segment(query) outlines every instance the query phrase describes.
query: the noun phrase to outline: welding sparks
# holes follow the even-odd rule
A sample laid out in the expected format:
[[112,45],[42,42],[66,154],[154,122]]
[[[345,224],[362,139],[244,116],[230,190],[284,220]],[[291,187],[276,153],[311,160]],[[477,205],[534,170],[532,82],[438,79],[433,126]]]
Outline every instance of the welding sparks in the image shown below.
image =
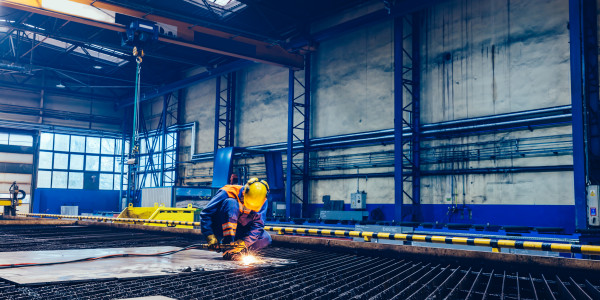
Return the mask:
[[258,259],[254,256],[250,254],[246,254],[248,255],[243,255],[240,261],[244,265],[250,265],[258,262]]

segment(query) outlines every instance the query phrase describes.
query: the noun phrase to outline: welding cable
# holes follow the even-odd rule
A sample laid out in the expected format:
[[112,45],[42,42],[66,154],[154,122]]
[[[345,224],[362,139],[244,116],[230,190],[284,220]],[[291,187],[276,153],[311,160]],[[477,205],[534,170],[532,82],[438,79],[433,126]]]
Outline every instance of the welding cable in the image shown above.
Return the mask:
[[[166,256],[174,254],[180,252],[193,249],[208,249],[208,244],[193,244],[179,249],[156,253],[147,254],[141,253],[132,253],[114,254],[97,257],[91,257],[73,260],[67,261],[58,262],[40,263],[30,263],[8,264],[0,264],[0,269],[15,268],[27,267],[36,266],[44,266],[64,264],[99,260],[112,258],[127,257],[155,257]],[[228,245],[221,245],[221,247],[226,246]]]

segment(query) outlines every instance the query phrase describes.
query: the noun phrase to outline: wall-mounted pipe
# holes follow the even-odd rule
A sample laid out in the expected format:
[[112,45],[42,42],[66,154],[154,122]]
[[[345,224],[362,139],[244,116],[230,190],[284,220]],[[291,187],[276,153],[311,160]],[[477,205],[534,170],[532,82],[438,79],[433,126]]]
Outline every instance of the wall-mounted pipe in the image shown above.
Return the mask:
[[[423,138],[434,138],[440,135],[463,134],[482,133],[487,131],[498,130],[530,129],[549,126],[557,126],[568,124],[571,120],[570,105],[498,115],[443,122],[423,125],[421,133]],[[392,144],[394,139],[394,129],[385,129],[375,131],[316,138],[311,139],[311,151],[327,150],[329,148],[336,148],[352,146],[364,146],[382,144]],[[287,148],[287,143],[274,143],[270,144],[248,147],[247,149],[263,150],[284,152]],[[213,152],[207,152],[191,156],[193,161],[209,161],[213,159]],[[403,136],[408,138],[412,135],[407,127],[403,129]],[[298,143],[294,147],[302,148],[302,144]]]

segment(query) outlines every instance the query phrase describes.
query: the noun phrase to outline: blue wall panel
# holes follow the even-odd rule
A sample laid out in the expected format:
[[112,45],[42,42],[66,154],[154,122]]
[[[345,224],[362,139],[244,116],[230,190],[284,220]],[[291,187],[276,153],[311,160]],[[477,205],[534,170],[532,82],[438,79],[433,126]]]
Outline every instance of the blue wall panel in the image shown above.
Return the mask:
[[[434,204],[421,204],[421,211],[423,218],[423,222],[438,222],[443,224],[450,223],[482,224],[499,225],[525,226],[538,227],[563,227],[567,233],[572,233],[575,229],[574,219],[575,211],[575,206],[571,205],[468,205],[464,211],[461,219],[461,209],[456,213],[448,214],[450,205]],[[394,220],[394,204],[367,204],[367,209],[372,216],[372,211],[378,208],[383,212],[384,220],[389,221]],[[318,209],[322,208],[323,204],[311,204],[308,211],[310,216],[314,216]],[[402,211],[405,213],[410,213],[411,205],[404,205]],[[345,204],[345,210],[350,210],[350,204]],[[473,218],[469,219],[469,213],[470,208],[472,217]]]
[[119,195],[119,191],[107,190],[87,190],[39,188],[35,190],[35,198],[32,211],[36,213],[61,214],[61,206],[79,206],[79,213],[95,213],[99,211],[120,211]]

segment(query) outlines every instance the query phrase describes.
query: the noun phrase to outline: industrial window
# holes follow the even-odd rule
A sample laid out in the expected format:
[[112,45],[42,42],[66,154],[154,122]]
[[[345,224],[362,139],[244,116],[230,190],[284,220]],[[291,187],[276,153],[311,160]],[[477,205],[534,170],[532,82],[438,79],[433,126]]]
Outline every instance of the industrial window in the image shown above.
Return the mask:
[[[95,137],[64,134],[42,133],[40,137],[40,143],[37,188],[89,189],[114,190],[121,190],[121,178],[123,178],[123,190],[127,190],[127,176],[121,176],[121,168],[126,175],[128,167],[122,165],[122,153],[128,153],[129,142],[125,142],[125,149],[123,149],[122,139],[107,137]],[[0,134],[0,144],[3,138]]]
[[[175,182],[176,167],[175,162],[177,139],[177,132],[168,132],[164,137],[164,149],[163,146],[163,136],[159,134],[151,135],[140,139],[139,180],[140,187],[174,186]],[[161,182],[161,174],[163,179]]]
[[0,144],[6,145],[23,146],[32,146],[33,142],[33,137],[30,135],[25,135],[9,133],[4,133],[0,132]]

